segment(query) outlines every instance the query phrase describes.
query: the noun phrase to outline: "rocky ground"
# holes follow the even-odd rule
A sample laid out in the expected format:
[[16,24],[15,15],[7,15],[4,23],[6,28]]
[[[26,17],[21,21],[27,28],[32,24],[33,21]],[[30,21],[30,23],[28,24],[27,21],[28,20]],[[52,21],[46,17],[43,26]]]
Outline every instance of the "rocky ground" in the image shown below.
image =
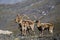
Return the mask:
[[52,35],[48,36],[49,35],[42,36],[19,36],[9,35],[11,36],[7,35],[0,35],[0,40],[60,40],[60,34],[54,34],[56,35]]

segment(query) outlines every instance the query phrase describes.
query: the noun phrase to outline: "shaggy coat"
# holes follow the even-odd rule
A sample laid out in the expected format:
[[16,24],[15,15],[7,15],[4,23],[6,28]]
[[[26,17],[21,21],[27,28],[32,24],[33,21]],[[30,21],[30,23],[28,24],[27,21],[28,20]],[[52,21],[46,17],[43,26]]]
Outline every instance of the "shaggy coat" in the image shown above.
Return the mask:
[[40,30],[42,33],[43,35],[43,31],[46,29],[49,29],[47,30],[51,33],[53,33],[53,31],[54,25],[51,23],[41,23],[40,21],[36,21],[37,26],[38,30]]
[[26,31],[28,27],[28,29],[31,28],[34,33],[34,22],[31,20],[23,20],[23,17],[18,15],[17,16],[15,20],[20,26],[21,31],[22,29],[21,33],[24,35],[26,35]]

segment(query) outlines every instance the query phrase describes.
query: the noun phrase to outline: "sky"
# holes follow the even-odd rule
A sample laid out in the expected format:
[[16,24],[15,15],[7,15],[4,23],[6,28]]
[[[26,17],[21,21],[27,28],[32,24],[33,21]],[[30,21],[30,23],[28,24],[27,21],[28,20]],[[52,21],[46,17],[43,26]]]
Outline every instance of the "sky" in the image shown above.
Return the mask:
[[22,2],[26,0],[0,0],[0,4],[13,4],[18,2]]

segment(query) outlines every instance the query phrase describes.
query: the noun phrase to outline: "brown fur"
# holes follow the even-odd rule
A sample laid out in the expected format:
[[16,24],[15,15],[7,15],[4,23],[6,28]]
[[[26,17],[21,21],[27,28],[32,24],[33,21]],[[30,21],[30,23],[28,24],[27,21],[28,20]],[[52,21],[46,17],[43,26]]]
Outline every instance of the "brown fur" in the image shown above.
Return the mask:
[[54,25],[51,23],[42,23],[39,21],[35,22],[37,23],[37,26],[39,29],[40,27],[43,34],[43,31],[46,27],[50,33],[54,33],[53,32]]
[[25,35],[26,35],[27,26],[29,28],[30,26],[33,32],[34,30],[34,22],[31,20],[23,20],[23,17],[18,15],[17,14],[16,21],[16,22],[22,25],[22,34]]

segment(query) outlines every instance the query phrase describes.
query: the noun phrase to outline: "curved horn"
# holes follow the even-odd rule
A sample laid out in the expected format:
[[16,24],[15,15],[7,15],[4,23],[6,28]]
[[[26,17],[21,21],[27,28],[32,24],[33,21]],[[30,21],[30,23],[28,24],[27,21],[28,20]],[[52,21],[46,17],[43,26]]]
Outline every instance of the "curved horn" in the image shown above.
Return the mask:
[[38,18],[34,15],[33,15],[36,20]]
[[25,17],[29,19],[31,18],[29,17],[25,14],[23,14],[24,16],[22,17]]
[[41,16],[39,19],[43,18],[45,16]]

